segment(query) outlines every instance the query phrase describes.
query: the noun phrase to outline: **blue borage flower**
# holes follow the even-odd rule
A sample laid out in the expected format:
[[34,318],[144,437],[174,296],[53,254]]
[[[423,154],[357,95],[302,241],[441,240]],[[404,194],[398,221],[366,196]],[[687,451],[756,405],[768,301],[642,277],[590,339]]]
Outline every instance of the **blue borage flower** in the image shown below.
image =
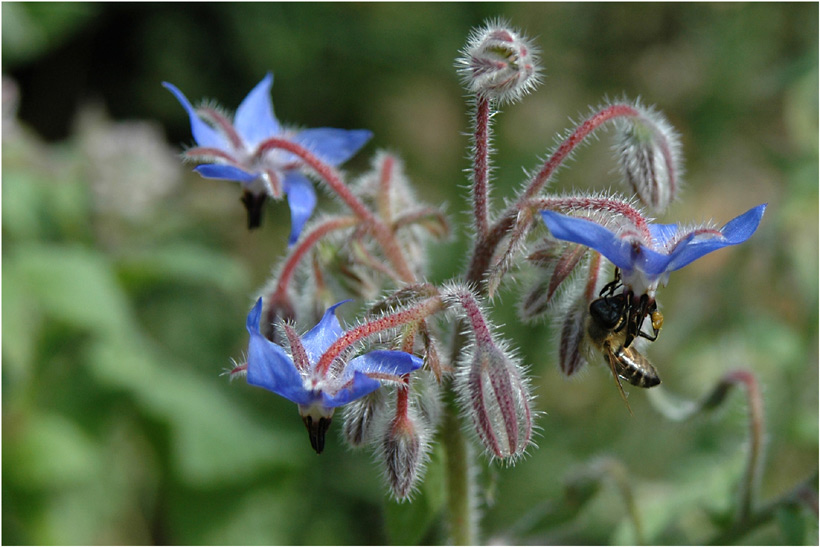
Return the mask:
[[328,128],[293,130],[283,129],[274,114],[270,95],[274,74],[268,73],[247,96],[238,107],[232,121],[210,106],[195,109],[180,90],[168,82],[163,82],[163,86],[170,90],[188,113],[193,136],[197,146],[186,151],[185,158],[203,163],[194,169],[205,178],[232,180],[241,183],[245,191],[243,201],[248,209],[250,229],[258,226],[265,197],[281,198],[283,193],[287,195],[291,214],[292,229],[288,243],[293,244],[315,208],[316,196],[312,183],[300,171],[302,164],[293,154],[280,150],[267,150],[264,146],[267,139],[284,138],[304,147],[331,166],[337,166],[352,157],[373,135],[369,130],[348,130]]
[[762,204],[731,220],[719,230],[704,227],[684,228],[674,224],[648,224],[648,237],[632,230],[621,235],[591,220],[569,216],[552,211],[540,211],[543,219],[555,239],[577,243],[596,250],[621,270],[625,286],[637,294],[648,294],[653,297],[658,284],[666,284],[670,272],[681,268],[709,253],[727,246],[743,243],[755,232],[761,220],[767,204]]
[[248,315],[246,324],[250,337],[247,365],[247,380],[250,384],[267,389],[297,404],[309,432],[313,448],[320,454],[324,445],[324,436],[336,407],[349,403],[374,391],[380,387],[380,381],[401,381],[401,375],[409,373],[420,368],[424,362],[418,357],[402,351],[375,350],[353,358],[342,367],[331,367],[327,374],[316,371],[316,364],[332,344],[341,337],[344,331],[335,315],[335,309],[346,301],[330,307],[317,325],[301,337],[289,336],[291,345],[290,352],[264,337],[258,329],[262,312],[261,297]]

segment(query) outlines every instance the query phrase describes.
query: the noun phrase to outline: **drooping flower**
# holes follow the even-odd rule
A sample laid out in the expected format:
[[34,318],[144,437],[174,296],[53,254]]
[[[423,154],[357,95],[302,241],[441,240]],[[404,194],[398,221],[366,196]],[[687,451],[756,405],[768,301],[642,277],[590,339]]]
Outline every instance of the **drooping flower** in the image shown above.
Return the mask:
[[274,74],[268,73],[240,104],[232,120],[215,108],[206,105],[196,109],[178,88],[165,81],[162,85],[173,93],[189,115],[192,133],[197,146],[185,151],[184,158],[202,163],[194,170],[206,178],[230,180],[240,182],[243,188],[242,200],[248,210],[249,228],[256,228],[260,223],[262,206],[267,196],[278,199],[287,194],[292,226],[289,242],[294,243],[316,206],[316,193],[310,180],[301,172],[302,162],[294,154],[265,145],[272,138],[286,139],[303,147],[331,166],[337,166],[352,157],[373,135],[369,130],[348,130],[328,128],[293,130],[282,127],[274,114],[270,94]]
[[653,298],[659,284],[666,284],[670,273],[715,250],[745,242],[757,229],[767,205],[762,204],[729,221],[720,230],[703,226],[688,228],[673,224],[659,224],[647,223],[647,231],[633,230],[614,231],[594,221],[566,215],[552,211],[541,211],[542,216],[553,237],[557,239],[581,244],[596,250],[621,270],[624,285],[637,295],[646,294]]
[[318,371],[316,365],[330,346],[345,333],[335,315],[335,309],[344,302],[340,302],[327,310],[319,323],[303,336],[298,336],[291,327],[285,325],[290,351],[264,337],[259,328],[263,301],[259,299],[247,318],[246,326],[250,336],[246,370],[248,383],[271,391],[297,404],[301,415],[308,429],[313,448],[320,454],[324,446],[324,438],[335,409],[371,393],[380,387],[380,381],[401,382],[401,376],[420,368],[423,363],[421,359],[406,352],[386,350],[375,350],[356,357],[345,363],[339,362],[324,372]]

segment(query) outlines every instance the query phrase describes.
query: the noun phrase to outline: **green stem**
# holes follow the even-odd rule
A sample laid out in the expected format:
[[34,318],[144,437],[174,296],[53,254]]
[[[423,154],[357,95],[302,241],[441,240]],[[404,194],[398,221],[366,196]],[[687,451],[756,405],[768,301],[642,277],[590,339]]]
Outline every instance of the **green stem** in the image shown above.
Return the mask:
[[791,491],[779,498],[769,502],[752,511],[742,520],[738,520],[709,540],[709,545],[728,545],[737,543],[754,530],[768,523],[774,519],[778,510],[784,507],[793,507],[804,506],[817,515],[817,487],[818,475],[815,471],[812,476],[800,483]]
[[442,440],[445,451],[445,466],[446,476],[445,480],[447,515],[450,536],[449,542],[454,545],[475,545],[477,541],[473,503],[474,495],[470,465],[470,453],[468,443],[462,430],[455,401],[454,393],[448,387],[448,401],[446,405],[444,415]]
[[743,370],[731,372],[727,377],[745,385],[747,393],[750,433],[750,442],[747,465],[743,480],[740,487],[740,503],[737,518],[740,522],[748,519],[752,511],[755,496],[762,468],[761,463],[763,458],[765,427],[763,413],[763,402],[758,383],[756,378],[751,372]]

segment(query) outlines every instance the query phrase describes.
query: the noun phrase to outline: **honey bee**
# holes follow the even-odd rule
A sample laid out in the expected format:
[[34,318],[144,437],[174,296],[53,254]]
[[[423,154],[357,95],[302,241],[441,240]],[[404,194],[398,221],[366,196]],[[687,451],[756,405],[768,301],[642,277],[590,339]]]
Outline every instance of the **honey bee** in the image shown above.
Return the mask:
[[[653,387],[661,383],[657,370],[636,348],[628,346],[631,311],[627,294],[602,296],[590,303],[587,330],[589,340],[603,355],[612,373],[617,387],[631,415],[632,412],[620,381],[621,377],[634,386],[645,388]],[[654,332],[654,338],[639,330],[639,335],[651,340],[655,340],[662,325],[662,315],[654,309],[650,314]],[[608,290],[606,286],[602,294]]]
[[[636,298],[631,289],[615,296],[615,291],[621,284],[620,269],[616,267],[614,279],[605,285],[599,294],[600,298],[593,303],[603,300],[607,301],[606,308],[607,318],[617,325],[613,330],[619,331],[626,329],[623,347],[628,349],[635,338],[639,336],[651,341],[656,340],[663,325],[663,316],[657,308],[657,304],[655,300],[644,294]],[[649,334],[643,330],[643,324],[646,317],[650,317],[653,333]],[[602,308],[598,312],[605,312]]]

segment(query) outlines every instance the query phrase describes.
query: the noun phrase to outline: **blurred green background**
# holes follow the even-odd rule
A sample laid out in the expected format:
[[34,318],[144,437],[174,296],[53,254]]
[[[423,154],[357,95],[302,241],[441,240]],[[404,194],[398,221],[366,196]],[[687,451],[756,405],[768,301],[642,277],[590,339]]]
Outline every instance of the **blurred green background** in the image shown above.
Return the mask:
[[[292,403],[218,375],[247,345],[244,321],[253,296],[283,252],[290,218],[284,203],[268,205],[263,228],[249,234],[235,185],[198,178],[175,157],[191,140],[187,116],[160,82],[172,81],[194,101],[211,97],[232,110],[269,69],[275,73],[273,100],[280,121],[311,127],[369,128],[376,137],[345,169],[359,173],[379,147],[399,153],[425,201],[446,205],[454,224],[464,223],[467,113],[453,63],[471,28],[500,15],[532,37],[541,49],[546,78],[534,94],[496,117],[496,202],[501,203],[554,144],[554,137],[605,97],[639,97],[663,111],[682,135],[687,172],[682,197],[660,220],[666,222],[725,221],[764,201],[770,204],[761,226],[750,242],[708,256],[674,275],[659,296],[667,323],[649,354],[670,393],[700,399],[726,371],[740,367],[754,371],[763,387],[767,438],[759,491],[761,503],[783,495],[818,469],[818,4],[469,4],[163,4],[3,3],[2,326],[2,531],[4,544],[369,544],[439,542],[437,457],[430,466],[424,493],[416,504],[386,504],[386,490],[369,453],[344,449],[337,424],[321,457],[313,453]],[[700,543],[708,541],[720,516],[733,508],[746,456],[747,405],[740,391],[731,395],[720,411],[685,422],[669,422],[651,408],[646,393],[632,388],[630,418],[603,366],[569,382],[558,373],[549,324],[521,325],[515,317],[515,284],[496,301],[493,316],[531,365],[540,409],[538,449],[511,470],[482,464],[484,541],[565,544]],[[557,190],[620,188],[606,132],[558,175]],[[786,510],[742,540],[760,544],[817,543],[816,515]],[[453,240],[431,249],[437,282],[454,276],[464,264],[465,234],[459,227]],[[565,488],[596,469],[617,469],[597,489]],[[643,529],[636,537],[618,480],[630,486]],[[319,206],[336,206],[325,193]]]

